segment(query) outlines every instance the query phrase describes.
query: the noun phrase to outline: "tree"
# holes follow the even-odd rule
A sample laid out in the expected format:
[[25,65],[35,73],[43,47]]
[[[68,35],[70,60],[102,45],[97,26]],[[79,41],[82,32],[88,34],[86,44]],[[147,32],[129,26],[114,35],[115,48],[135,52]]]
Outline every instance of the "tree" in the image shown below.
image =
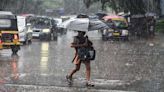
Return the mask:
[[36,14],[42,11],[44,7],[41,5],[43,5],[43,1],[39,0],[1,0],[0,6],[0,10],[6,11],[10,11],[17,14],[22,13],[35,13]]
[[116,11],[116,13],[122,11],[129,11],[133,14],[137,14],[140,13],[141,14],[146,12],[145,8],[146,10],[144,0],[87,0],[83,0],[85,5],[86,5],[87,8],[92,4],[96,2],[100,2],[99,1],[102,3],[102,9],[105,9],[106,7],[110,7]]

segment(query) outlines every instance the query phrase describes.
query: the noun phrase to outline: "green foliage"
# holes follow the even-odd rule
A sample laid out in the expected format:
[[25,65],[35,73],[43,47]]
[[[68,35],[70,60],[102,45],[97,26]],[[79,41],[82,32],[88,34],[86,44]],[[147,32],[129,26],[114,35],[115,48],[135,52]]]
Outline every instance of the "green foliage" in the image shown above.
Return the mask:
[[83,0],[83,1],[87,8],[89,8],[91,5],[92,4],[100,0]]
[[39,14],[44,13],[46,9],[54,9],[59,8],[63,6],[63,0],[1,0],[0,3],[0,10],[7,11],[12,11],[12,12],[17,14],[22,13],[30,13]]
[[104,8],[109,7],[113,9],[116,13],[124,11],[125,12],[131,12],[131,14],[144,14],[148,11],[152,11],[147,8],[149,8],[154,9],[152,7],[156,7],[157,8],[156,6],[159,6],[154,4],[152,5],[153,4],[148,4],[149,1],[149,3],[152,2],[150,3],[154,2],[158,3],[159,0],[87,0],[83,0],[87,7],[89,7],[92,3],[97,2],[101,1],[100,2],[102,3],[102,9],[106,9]]
[[48,0],[44,1],[42,6],[45,8],[54,9],[60,8],[64,6],[63,0]]
[[156,25],[156,30],[157,32],[161,32],[164,33],[164,19],[160,20]]

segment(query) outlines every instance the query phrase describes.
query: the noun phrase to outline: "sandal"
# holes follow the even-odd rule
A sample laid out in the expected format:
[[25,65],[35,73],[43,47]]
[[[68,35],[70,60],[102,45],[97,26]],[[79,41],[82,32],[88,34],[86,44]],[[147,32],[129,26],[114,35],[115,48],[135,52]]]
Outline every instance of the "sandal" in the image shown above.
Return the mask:
[[66,78],[69,83],[72,83],[72,78],[67,75],[66,74]]
[[94,87],[95,85],[90,82],[87,82],[86,85],[88,87]]

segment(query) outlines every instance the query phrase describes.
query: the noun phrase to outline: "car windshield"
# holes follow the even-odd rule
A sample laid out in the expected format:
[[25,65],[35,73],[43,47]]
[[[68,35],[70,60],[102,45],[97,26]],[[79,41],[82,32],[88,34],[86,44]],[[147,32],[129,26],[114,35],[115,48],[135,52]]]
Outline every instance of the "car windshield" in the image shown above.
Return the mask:
[[15,19],[17,17],[13,15],[5,15],[1,14],[3,15],[0,14],[0,19]]
[[36,18],[38,19],[34,19],[37,20],[33,23],[33,27],[38,28],[47,28],[51,26],[51,22],[50,19],[46,18]]
[[11,27],[11,20],[5,19],[0,19],[0,28],[7,28]]
[[117,28],[123,28],[127,27],[127,25],[125,21],[117,20],[113,20],[114,23]]

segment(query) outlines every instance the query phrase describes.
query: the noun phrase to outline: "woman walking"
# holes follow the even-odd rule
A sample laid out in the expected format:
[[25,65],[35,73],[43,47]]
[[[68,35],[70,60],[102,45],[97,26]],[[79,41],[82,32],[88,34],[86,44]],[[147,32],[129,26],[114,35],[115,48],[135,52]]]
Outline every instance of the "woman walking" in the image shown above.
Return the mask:
[[85,59],[81,59],[82,55],[81,57],[80,53],[85,53],[79,49],[85,48],[83,49],[87,48],[92,47],[92,43],[93,42],[89,41],[88,37],[85,37],[85,32],[79,31],[78,30],[78,35],[74,37],[74,40],[72,44],[71,45],[72,48],[75,48],[75,56],[73,62],[75,65],[75,69],[74,69],[70,72],[71,73],[67,75],[66,78],[70,84],[71,81],[72,83],[72,78],[75,73],[80,70],[81,63],[84,63],[86,68],[86,77],[87,83],[86,81],[86,86],[91,86],[91,87],[95,86],[90,82],[90,75],[91,71],[90,60]]

